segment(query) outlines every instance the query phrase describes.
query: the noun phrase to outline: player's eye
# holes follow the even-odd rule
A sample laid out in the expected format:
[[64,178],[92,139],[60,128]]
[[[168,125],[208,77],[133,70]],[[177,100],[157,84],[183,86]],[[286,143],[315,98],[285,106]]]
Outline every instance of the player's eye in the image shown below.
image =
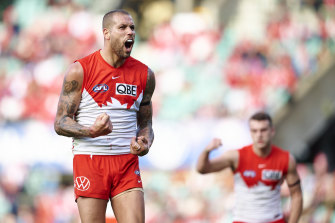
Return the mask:
[[265,128],[260,130],[262,131],[260,132],[265,132],[269,129]]

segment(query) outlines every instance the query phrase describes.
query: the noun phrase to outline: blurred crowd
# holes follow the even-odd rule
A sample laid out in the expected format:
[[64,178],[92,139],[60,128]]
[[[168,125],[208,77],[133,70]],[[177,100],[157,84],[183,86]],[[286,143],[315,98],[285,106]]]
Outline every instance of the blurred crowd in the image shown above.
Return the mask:
[[[245,117],[255,110],[264,109],[272,113],[289,101],[299,79],[316,72],[329,55],[333,55],[335,51],[335,21],[333,1],[326,1],[316,10],[312,4],[287,4],[292,1],[269,1],[255,10],[251,6],[250,1],[240,1],[236,16],[223,25],[221,21],[210,13],[216,6],[212,0],[212,6],[198,5],[192,12],[174,13],[172,1],[147,1],[152,3],[144,5],[141,16],[130,10],[138,25],[137,43],[132,55],[146,63],[156,72],[157,86],[153,101],[155,117],[174,121],[203,117],[219,117],[223,115],[233,115]],[[34,119],[49,123],[53,121],[63,76],[69,64],[76,60],[102,47],[101,19],[104,12],[94,13],[78,1],[28,1],[19,0],[4,9],[0,29],[0,118],[2,122]],[[246,19],[247,10],[251,16]],[[165,11],[160,14],[156,11]],[[141,31],[147,28],[147,32]]]
[[[212,10],[221,10],[213,1],[207,0],[198,5],[190,12],[174,12],[175,1],[148,1],[137,11],[129,9],[133,16],[138,30],[133,56],[149,65],[155,71],[157,84],[153,99],[154,119],[174,122],[189,120],[216,119],[233,116],[243,119],[256,110],[263,109],[273,113],[289,101],[300,80],[316,73],[335,53],[335,1],[330,0],[316,1],[264,1],[256,11],[253,7],[254,1],[239,1],[239,8],[229,22],[223,24]],[[32,120],[51,126],[54,118],[64,73],[70,63],[102,47],[101,20],[105,11],[91,11],[88,1],[17,0],[3,9],[0,24],[0,126]],[[163,171],[148,169],[142,171],[146,200],[147,223],[212,222],[230,222],[233,202],[232,175],[229,171],[203,176],[196,174],[191,166],[173,171]],[[0,222],[65,222],[79,222],[77,210],[74,204],[72,175],[59,170],[58,166],[19,163],[13,166],[5,165],[0,161]],[[335,182],[334,173],[330,173],[319,165],[300,164],[299,171],[301,175],[305,201],[301,223],[335,222]],[[288,210],[287,191],[283,186],[283,207]],[[321,154],[318,159],[324,159]]]
[[66,4],[52,4],[48,5],[46,1],[16,1],[16,3],[7,7],[4,11],[1,25],[0,48],[0,87],[0,119],[4,121],[19,121],[32,119],[49,123],[53,121],[64,73],[67,66],[77,58],[91,52],[96,44],[96,35],[94,31],[95,24],[92,24],[92,15],[78,4],[69,2]]

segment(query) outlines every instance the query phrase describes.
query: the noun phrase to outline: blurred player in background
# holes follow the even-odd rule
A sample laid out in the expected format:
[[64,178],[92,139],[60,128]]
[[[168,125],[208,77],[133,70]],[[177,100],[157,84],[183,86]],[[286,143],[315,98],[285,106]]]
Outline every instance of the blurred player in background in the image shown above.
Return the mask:
[[209,153],[221,146],[221,140],[216,138],[211,141],[199,156],[197,163],[197,171],[203,174],[220,171],[226,168],[231,168],[234,173],[234,181],[235,203],[234,209],[233,222],[238,223],[242,222],[247,223],[255,222],[262,223],[286,223],[281,206],[280,188],[283,181],[285,180],[289,188],[291,199],[291,207],[288,223],[297,223],[302,211],[302,194],[299,175],[296,170],[296,162],[294,158],[290,153],[275,146],[271,143],[274,133],[274,129],[271,118],[267,113],[260,112],[252,115],[249,121],[250,132],[253,143],[238,150],[231,150],[212,160],[209,159]]
[[94,223],[105,222],[105,217],[108,200],[111,200],[111,204],[118,223],[144,223],[145,219],[144,212],[144,200],[141,177],[138,162],[138,156],[142,156],[147,154],[154,138],[152,127],[152,110],[151,99],[155,86],[155,79],[154,74],[147,66],[130,56],[135,41],[135,27],[134,22],[130,14],[123,10],[113,10],[103,16],[103,27],[104,44],[103,48],[73,63],[68,70],[65,76],[59,100],[55,124],[55,131],[60,135],[73,137],[73,150],[74,156],[73,163],[75,196],[80,216],[82,222],[90,222]]

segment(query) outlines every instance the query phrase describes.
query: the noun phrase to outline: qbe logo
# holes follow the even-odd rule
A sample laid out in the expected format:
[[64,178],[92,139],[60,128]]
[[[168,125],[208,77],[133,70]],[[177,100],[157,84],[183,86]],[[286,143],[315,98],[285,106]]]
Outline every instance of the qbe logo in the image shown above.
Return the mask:
[[137,94],[137,86],[135,85],[131,85],[120,83],[116,83],[116,94],[119,95],[125,95],[134,96],[134,98]]
[[90,185],[90,181],[84,176],[79,176],[78,178],[77,176],[74,182],[74,187],[79,190],[81,191],[85,191],[89,189]]
[[277,181],[281,179],[282,177],[282,172],[278,170],[263,170],[262,173],[262,180]]

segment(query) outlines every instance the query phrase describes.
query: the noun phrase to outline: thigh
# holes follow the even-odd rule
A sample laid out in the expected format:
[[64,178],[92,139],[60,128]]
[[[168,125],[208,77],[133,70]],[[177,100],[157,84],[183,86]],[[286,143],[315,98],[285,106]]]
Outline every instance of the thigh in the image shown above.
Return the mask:
[[144,196],[143,191],[130,189],[130,190],[124,192],[118,196],[111,199],[111,202],[114,213],[118,223],[144,223],[145,221],[145,217]]
[[108,200],[99,199],[95,198],[79,197],[77,200],[77,204],[80,216],[81,222],[84,223],[105,223],[105,217]]

